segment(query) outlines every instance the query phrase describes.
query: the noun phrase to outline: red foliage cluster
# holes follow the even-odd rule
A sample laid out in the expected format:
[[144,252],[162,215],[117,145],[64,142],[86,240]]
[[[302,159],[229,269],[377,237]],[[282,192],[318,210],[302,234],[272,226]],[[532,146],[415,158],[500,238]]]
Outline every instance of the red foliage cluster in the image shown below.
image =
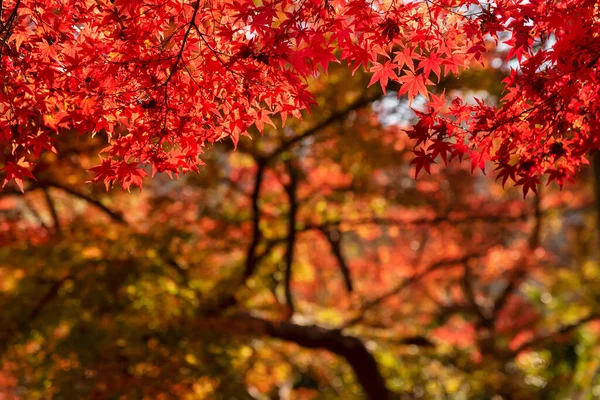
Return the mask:
[[600,21],[597,1],[568,1],[564,2],[532,1],[527,4],[516,1],[499,2],[489,14],[480,16],[482,27],[488,34],[497,39],[499,32],[509,29],[511,36],[505,43],[511,46],[506,59],[517,59],[518,65],[504,81],[506,92],[499,107],[489,106],[478,100],[473,104],[466,104],[460,99],[453,99],[448,112],[443,112],[444,102],[430,103],[429,112],[421,114],[421,120],[409,134],[423,144],[417,151],[417,164],[426,167],[439,155],[444,159],[467,155],[472,161],[473,168],[484,168],[485,160],[491,160],[499,171],[498,176],[504,184],[509,179],[522,187],[525,195],[530,190],[535,192],[541,175],[548,174],[548,182],[557,181],[561,186],[566,178],[571,180],[582,164],[589,164],[586,155],[591,151],[600,148],[599,133],[600,101],[598,61],[600,57]]
[[356,68],[367,68],[384,89],[390,80],[400,84],[399,95],[407,94],[411,102],[418,94],[430,99],[428,86],[449,73],[457,74],[483,56],[486,40],[497,39],[500,32],[509,32],[507,60],[516,57],[520,65],[505,82],[506,94],[500,107],[454,100],[446,112],[443,99],[436,97],[409,135],[417,139],[416,164],[427,170],[435,158],[470,157],[474,167],[482,167],[487,159],[495,162],[503,180],[511,179],[528,191],[536,186],[542,173],[561,183],[575,174],[589,150],[598,148],[598,71],[596,67],[600,52],[598,5],[594,0],[543,1],[500,0],[482,6],[478,0],[393,1],[371,0],[189,0],[4,0],[2,9],[1,44],[0,145],[4,151],[6,180],[15,179],[19,185],[43,150],[54,150],[53,144],[62,134],[104,134],[110,143],[103,152],[104,162],[93,171],[108,186],[119,180],[124,188],[140,184],[146,174],[141,168],[151,165],[154,172],[179,173],[197,169],[204,146],[229,136],[235,143],[254,125],[261,131],[272,115],[301,117],[300,111],[309,107],[313,99],[307,89],[307,80],[340,59]]

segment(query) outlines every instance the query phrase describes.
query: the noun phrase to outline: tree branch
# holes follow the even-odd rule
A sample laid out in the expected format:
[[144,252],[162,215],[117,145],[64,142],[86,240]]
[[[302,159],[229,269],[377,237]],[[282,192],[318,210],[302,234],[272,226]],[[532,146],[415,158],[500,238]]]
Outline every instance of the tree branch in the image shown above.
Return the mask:
[[214,303],[210,304],[207,309],[200,310],[200,314],[207,315],[214,315],[222,312],[222,310],[238,303],[234,293],[241,286],[243,286],[254,273],[259,262],[267,253],[263,253],[257,256],[257,248],[262,238],[262,234],[260,227],[261,212],[259,203],[260,197],[260,192],[267,164],[263,158],[256,158],[257,167],[254,185],[251,197],[251,214],[252,226],[251,241],[247,249],[246,260],[244,270],[241,278],[237,279],[233,285],[229,284],[225,292],[218,296]]
[[44,188],[51,187],[58,189],[80,199],[84,200],[102,211],[114,221],[122,225],[127,225],[126,221],[120,213],[113,210],[108,207],[98,200],[85,194],[79,192],[69,187],[53,181],[40,181],[39,183],[40,187]]
[[43,191],[46,202],[54,222],[54,230],[56,234],[60,234],[60,230],[61,231],[59,218],[52,198],[51,197],[47,188],[43,188]]
[[257,159],[257,168],[254,186],[251,198],[252,232],[252,237],[251,242],[247,250],[246,263],[243,278],[244,282],[254,273],[257,263],[256,249],[262,237],[262,233],[260,229],[260,223],[261,213],[259,204],[261,187],[266,167],[266,163],[261,159]]
[[393,398],[394,394],[387,388],[385,380],[381,374],[377,362],[365,345],[359,338],[342,334],[339,330],[329,329],[315,325],[301,325],[286,321],[270,321],[245,314],[223,319],[204,319],[198,321],[193,327],[203,329],[217,329],[233,334],[261,335],[292,342],[307,349],[323,349],[342,357],[346,360],[352,369],[358,382],[362,387],[367,399],[374,400],[388,400]]
[[304,140],[309,137],[313,136],[331,124],[345,118],[350,112],[366,106],[381,97],[380,92],[372,92],[374,93],[367,96],[360,97],[345,108],[341,110],[333,112],[330,116],[313,127],[284,142],[267,156],[267,160],[271,161],[284,152],[292,148],[296,144]]
[[477,302],[475,294],[475,288],[473,282],[473,274],[468,261],[464,265],[464,272],[463,277],[461,281],[461,285],[465,294],[465,296],[470,306],[477,316],[479,320],[478,326],[483,327],[488,327],[490,324],[490,317],[486,315],[485,311],[481,305]]
[[353,284],[350,270],[347,264],[341,248],[341,232],[336,228],[332,228],[330,229],[323,229],[322,231],[327,240],[330,245],[331,250],[336,259],[342,275],[344,279],[344,281],[347,291],[351,293],[353,290]]
[[482,251],[468,254],[458,258],[443,259],[430,265],[424,270],[415,273],[410,277],[406,279],[393,288],[378,297],[368,301],[361,306],[356,317],[349,320],[342,325],[342,329],[348,328],[360,322],[364,319],[366,312],[377,306],[389,298],[393,296],[397,295],[407,287],[423,278],[429,274],[442,268],[463,264],[474,258],[483,257],[493,245],[490,245]]
[[593,313],[585,317],[580,319],[570,324],[564,326],[551,333],[535,337],[522,344],[510,353],[511,358],[517,355],[521,352],[527,349],[541,345],[545,344],[550,341],[554,340],[558,336],[563,335],[569,333],[587,323],[595,320],[600,319],[600,313]]
[[25,319],[10,327],[5,327],[6,331],[2,332],[0,344],[0,354],[3,354],[8,348],[14,335],[16,335],[29,329],[41,313],[58,295],[60,290],[68,280],[73,279],[73,275],[68,275],[55,281],[51,281],[51,285],[47,292],[37,301]]
[[291,287],[292,272],[296,235],[296,224],[298,208],[297,190],[298,178],[298,172],[292,164],[292,161],[288,160],[286,164],[290,181],[288,185],[285,185],[285,189],[288,199],[289,204],[288,227],[286,250],[284,258],[285,262],[285,268],[284,283],[286,303],[292,315],[295,309]]

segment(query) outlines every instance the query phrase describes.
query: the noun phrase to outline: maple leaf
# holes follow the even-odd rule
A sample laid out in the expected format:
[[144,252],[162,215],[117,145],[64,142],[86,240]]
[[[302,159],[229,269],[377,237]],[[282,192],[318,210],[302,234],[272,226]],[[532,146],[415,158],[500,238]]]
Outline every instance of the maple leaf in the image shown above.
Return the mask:
[[361,66],[366,69],[369,63],[374,60],[373,54],[370,52],[358,46],[353,46],[342,51],[342,58],[349,62],[353,61],[353,66],[350,73],[354,76],[356,72]]
[[15,43],[15,47],[17,52],[19,52],[22,44],[24,42],[30,37],[31,33],[26,31],[27,30],[19,30],[17,31],[12,33],[9,42],[12,41],[16,42]]
[[428,151],[431,151],[431,157],[434,159],[439,155],[442,159],[445,165],[447,165],[448,157],[449,153],[451,153],[452,147],[452,143],[447,142],[440,138],[434,140],[432,144],[428,147]]
[[141,190],[144,177],[148,175],[145,171],[140,168],[138,163],[131,163],[121,162],[117,169],[117,176],[121,181],[122,189],[130,191],[132,185],[138,186]]
[[96,105],[96,101],[93,98],[89,97],[85,97],[79,102],[79,106],[80,106],[83,113],[88,114],[93,110],[95,105]]
[[263,133],[265,123],[270,125],[275,128],[275,125],[269,116],[269,112],[264,110],[258,110],[260,111],[252,110],[251,109],[250,115],[254,117],[254,123],[256,127],[259,131],[261,133]]
[[96,175],[91,182],[97,182],[101,180],[104,182],[107,191],[108,191],[113,182],[117,179],[116,170],[113,160],[109,159],[101,159],[102,161],[100,165],[95,167],[90,168],[90,171],[94,172]]
[[431,172],[430,170],[431,164],[435,163],[434,158],[431,153],[428,153],[422,149],[418,149],[414,151],[415,157],[410,164],[416,166],[415,173],[415,180],[418,176],[419,172],[423,169],[430,174]]
[[548,185],[554,181],[560,186],[561,190],[566,180],[570,180],[572,181],[576,171],[574,167],[569,165],[563,165],[555,168],[550,169],[548,177],[548,181],[546,185]]
[[502,181],[502,187],[504,188],[506,183],[508,179],[510,179],[514,182],[516,182],[516,177],[518,170],[518,166],[516,165],[510,166],[512,165],[504,165],[497,166],[496,170],[500,170],[499,171],[496,178],[497,180],[501,179]]
[[455,157],[460,161],[462,162],[463,158],[463,157],[468,156],[470,150],[467,144],[463,143],[456,143],[452,145],[453,150],[449,161],[452,161]]
[[459,70],[462,66],[464,62],[464,55],[458,54],[452,54],[450,57],[443,60],[441,64],[445,66],[444,71],[444,76],[447,76],[450,72],[457,76],[459,75]]
[[522,184],[523,197],[525,198],[527,194],[530,190],[537,195],[537,188],[541,183],[538,176],[534,175],[530,175],[528,176],[522,176],[516,183],[516,185],[521,186]]
[[427,104],[431,109],[434,112],[441,112],[446,105],[445,90],[444,88],[444,91],[438,96],[433,93],[429,93],[429,95],[431,99]]
[[413,53],[413,49],[410,47],[406,47],[401,51],[397,51],[393,60],[394,63],[398,66],[398,70],[402,70],[403,66],[407,66],[411,72],[414,72],[415,66],[414,68]]
[[428,78],[432,71],[437,77],[439,82],[441,72],[440,59],[438,53],[433,53],[423,59],[419,64],[417,68],[419,69],[423,69],[423,76]]
[[386,91],[386,87],[389,79],[397,80],[398,78],[394,70],[396,67],[396,65],[390,61],[387,61],[383,64],[375,62],[369,71],[374,73],[368,85],[368,87],[379,81],[379,82],[385,95]]
[[38,45],[38,47],[42,56],[44,60],[50,60],[48,59],[56,60],[57,58],[57,54],[56,49],[53,44],[49,43],[47,40],[43,39]]
[[48,115],[44,115],[43,120],[45,125],[52,129],[57,129],[58,127],[58,123],[60,122],[60,118],[56,115],[52,114],[46,114]]
[[413,103],[415,97],[419,94],[423,95],[427,100],[428,96],[428,91],[425,84],[433,84],[421,74],[414,75],[411,71],[407,71],[404,75],[396,80],[402,84],[398,95],[400,96],[407,93],[409,100],[409,104]]
[[6,166],[0,170],[6,171],[5,179],[3,183],[2,188],[4,188],[9,181],[14,180],[17,185],[22,192],[24,192],[24,178],[28,178],[36,180],[34,176],[30,170],[31,163],[27,162],[24,158],[20,158],[16,163],[11,162],[7,162]]
[[43,149],[48,150],[56,154],[57,152],[56,148],[54,147],[50,138],[48,132],[44,132],[40,131],[38,134],[30,138],[31,139],[27,142],[27,146],[33,150],[33,154],[38,158],[41,153]]
[[475,151],[471,151],[468,157],[471,159],[471,172],[474,172],[476,168],[479,168],[485,175],[485,162],[489,159],[489,155],[487,152],[474,150]]

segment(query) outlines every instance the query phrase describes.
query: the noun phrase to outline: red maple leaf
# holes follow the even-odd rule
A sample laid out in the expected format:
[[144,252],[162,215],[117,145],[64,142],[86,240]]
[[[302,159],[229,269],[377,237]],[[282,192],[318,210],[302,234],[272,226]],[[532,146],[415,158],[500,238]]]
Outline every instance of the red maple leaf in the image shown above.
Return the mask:
[[24,178],[30,178],[36,180],[29,168],[31,167],[31,163],[27,162],[22,158],[15,163],[11,162],[7,162],[6,166],[0,170],[6,171],[5,179],[3,183],[2,188],[4,188],[9,181],[14,180],[17,185],[22,192],[24,192]]
[[405,75],[404,75],[397,79],[402,85],[399,92],[399,96],[407,93],[409,99],[409,103],[412,104],[415,97],[419,94],[423,95],[426,98],[428,98],[428,91],[425,84],[433,84],[421,74],[414,75],[411,71],[406,71]]
[[422,149],[418,149],[414,151],[415,157],[410,164],[416,166],[415,173],[415,180],[418,176],[419,172],[423,169],[430,174],[431,172],[430,170],[431,164],[435,163],[434,158],[431,153],[428,153]]
[[382,64],[375,62],[369,71],[374,73],[368,85],[369,87],[375,83],[379,82],[381,86],[384,93],[386,93],[386,87],[388,83],[389,79],[397,80],[398,78],[394,70],[396,67],[396,65],[390,61],[388,61]]

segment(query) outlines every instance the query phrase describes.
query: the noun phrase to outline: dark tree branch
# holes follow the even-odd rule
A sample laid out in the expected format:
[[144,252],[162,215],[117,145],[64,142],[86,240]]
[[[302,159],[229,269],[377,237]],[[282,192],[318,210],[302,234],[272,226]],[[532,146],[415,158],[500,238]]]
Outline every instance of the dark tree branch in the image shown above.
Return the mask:
[[43,191],[46,202],[54,222],[54,230],[56,234],[60,234],[61,229],[58,214],[55,207],[54,202],[47,188],[44,188]]
[[39,186],[45,188],[52,187],[58,189],[67,193],[77,198],[84,200],[88,203],[94,206],[102,211],[114,221],[122,225],[127,225],[126,221],[120,213],[113,210],[108,207],[98,200],[85,194],[79,192],[69,187],[53,181],[40,181]]
[[247,250],[246,263],[243,278],[244,281],[251,277],[254,272],[257,265],[257,259],[256,250],[262,238],[262,233],[260,229],[260,224],[261,214],[259,202],[260,198],[260,192],[266,166],[266,164],[263,159],[257,159],[257,168],[254,186],[251,198],[251,210],[252,226],[251,241]]
[[593,313],[585,317],[580,319],[570,324],[561,327],[555,331],[548,334],[537,336],[522,344],[510,353],[509,357],[514,357],[524,350],[546,344],[554,340],[559,336],[567,334],[587,323],[600,319],[600,313]]
[[2,354],[6,351],[15,335],[17,335],[21,332],[26,332],[31,326],[42,312],[58,295],[60,290],[68,280],[73,279],[73,275],[68,275],[60,279],[54,281],[50,281],[51,285],[47,292],[37,301],[31,310],[27,315],[25,319],[16,324],[11,327],[5,328],[5,332],[2,332],[0,344],[0,354]]
[[192,28],[197,28],[195,21],[196,18],[201,5],[199,1],[194,4],[194,8],[192,16],[186,31],[182,40],[182,43],[171,69],[170,73],[163,84],[165,87],[165,97],[167,94],[166,87],[174,75],[179,69],[178,66],[179,62],[183,60],[183,53],[185,49],[187,42],[191,32]]
[[433,272],[446,267],[450,267],[463,264],[474,258],[483,257],[493,245],[490,245],[481,251],[468,254],[458,258],[443,259],[430,265],[425,269],[419,272],[414,273],[412,276],[406,279],[393,288],[378,297],[368,301],[363,304],[358,311],[357,316],[349,320],[342,325],[342,329],[348,328],[362,321],[368,311],[374,308],[393,296],[396,296],[409,286],[417,282],[429,274]]
[[[518,265],[510,275],[506,286],[500,295],[495,299],[492,311],[492,320],[495,321],[503,308],[507,303],[509,299],[511,294],[515,291],[526,274],[526,268],[522,265]],[[518,261],[522,264],[525,261],[523,260]]]
[[323,229],[322,231],[327,240],[330,245],[331,250],[336,259],[342,275],[343,276],[345,285],[348,292],[353,292],[353,284],[351,276],[351,273],[344,256],[342,252],[341,243],[341,232],[336,228],[332,228],[330,229]]
[[270,253],[276,246],[285,242],[285,238],[280,238],[278,239],[273,239],[266,241],[266,245],[263,250],[259,253],[258,253],[256,257],[256,261],[257,263],[262,261],[265,257],[267,257]]
[[49,228],[37,210],[26,197],[22,199],[27,208],[33,215],[37,220],[43,228],[48,230]]
[[542,227],[544,212],[541,207],[542,196],[542,192],[540,188],[538,195],[534,197],[534,203],[533,205],[534,209],[533,216],[535,219],[534,226],[531,233],[528,241],[528,245],[530,250],[535,250],[540,244],[541,235]]
[[285,256],[284,255],[285,265],[284,285],[286,302],[292,314],[295,310],[291,286],[293,261],[296,238],[296,224],[298,208],[297,190],[298,180],[299,179],[298,172],[292,161],[287,160],[286,165],[290,181],[289,184],[285,185],[285,189],[288,199],[289,206],[288,221],[288,231]]
[[352,369],[358,382],[362,387],[367,399],[374,400],[388,400],[394,398],[394,393],[387,388],[385,380],[381,374],[376,360],[359,338],[343,334],[339,330],[329,329],[315,325],[301,325],[286,321],[275,322],[247,315],[237,315],[237,316],[225,319],[206,319],[198,321],[194,328],[204,329],[209,328],[221,330],[233,334],[262,335],[281,340],[289,341],[308,349],[323,349],[342,357],[346,360]]
[[[53,181],[40,181],[37,187],[42,188],[46,197],[47,202],[55,223],[55,230],[58,231],[59,225],[58,215],[48,192],[48,188],[53,188],[58,189],[75,197],[83,200],[102,211],[115,222],[121,225],[127,226],[127,223],[121,213],[115,211],[106,206],[98,200],[85,194],[79,192],[69,187]],[[165,262],[171,267],[183,278],[187,278],[187,271],[170,255],[165,257]]]
[[216,299],[206,308],[199,310],[199,314],[206,315],[216,315],[222,313],[224,310],[237,304],[238,300],[234,294],[241,286],[245,285],[249,278],[254,274],[259,262],[267,253],[257,254],[257,250],[262,238],[262,233],[260,227],[261,213],[259,201],[260,201],[260,193],[264,175],[267,165],[264,159],[260,158],[256,158],[257,167],[254,185],[251,197],[251,214],[252,226],[251,241],[247,249],[245,265],[243,273],[240,279],[233,284],[226,288],[225,293],[217,293]]
[[[499,210],[490,213],[461,216],[440,215],[432,218],[428,217],[412,219],[405,219],[370,216],[346,220],[334,220],[318,224],[307,222],[303,224],[303,230],[307,230],[316,229],[320,230],[338,227],[341,224],[352,227],[354,226],[369,225],[416,227],[419,226],[431,226],[446,223],[453,225],[473,223],[478,222],[494,224],[524,222],[528,220],[532,217],[536,218],[540,218],[551,212],[555,212],[560,210],[566,213],[577,213],[591,209],[588,205],[583,207],[563,208],[558,207],[546,210],[541,210],[539,214],[527,212],[512,216],[507,216],[505,210]],[[529,239],[537,237],[534,235]]]
[[315,135],[333,123],[343,120],[350,112],[366,106],[370,104],[381,97],[380,92],[374,92],[366,96],[361,97],[353,102],[345,108],[341,110],[333,112],[330,116],[313,127],[284,142],[267,156],[267,161],[272,161],[284,152],[292,148],[293,146],[307,138]]
[[469,305],[478,317],[479,321],[477,325],[484,328],[489,326],[491,321],[488,315],[486,315],[485,311],[479,303],[477,302],[475,293],[474,282],[473,284],[474,279],[472,271],[468,261],[464,265],[464,273],[461,282],[462,287]]
[[27,321],[26,320],[27,325],[31,324],[39,315],[46,306],[58,295],[60,290],[65,283],[74,277],[72,275],[68,275],[54,282],[46,293],[36,304],[29,314]]
[[444,223],[448,223],[453,225],[477,222],[482,222],[495,224],[498,223],[505,223],[526,221],[530,216],[525,214],[514,216],[507,216],[492,214],[485,214],[481,215],[472,215],[464,217],[459,217],[439,216],[431,218],[404,219],[380,217],[370,217],[358,218],[350,220],[338,220],[326,222],[318,225],[308,223],[304,224],[305,230],[312,229],[325,229],[334,228],[342,224],[349,226],[371,225],[392,226],[417,226],[438,225]]
[[8,46],[8,41],[12,33],[12,29],[15,21],[16,21],[18,14],[18,9],[21,3],[21,0],[17,0],[14,7],[11,11],[6,21],[0,23],[0,35],[3,35],[0,39],[1,44],[0,45],[0,56],[2,58],[5,47],[10,51],[12,50]]

